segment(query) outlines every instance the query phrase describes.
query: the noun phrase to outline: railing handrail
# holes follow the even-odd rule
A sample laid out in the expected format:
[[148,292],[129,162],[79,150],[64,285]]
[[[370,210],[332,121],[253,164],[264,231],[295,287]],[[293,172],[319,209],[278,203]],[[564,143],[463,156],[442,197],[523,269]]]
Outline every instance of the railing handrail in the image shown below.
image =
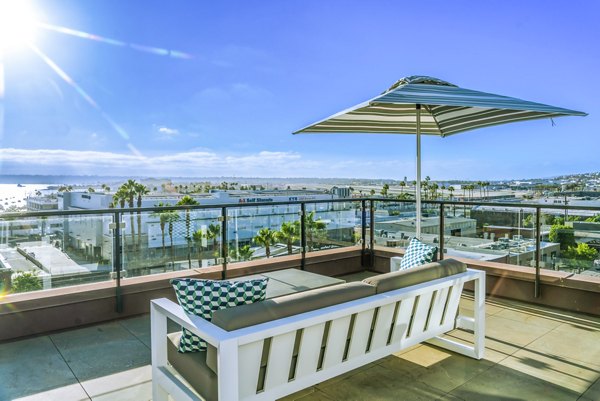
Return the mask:
[[[22,212],[0,213],[0,219],[10,219],[32,217],[43,217],[77,215],[94,215],[103,214],[110,215],[115,213],[176,211],[195,210],[243,208],[290,205],[299,205],[306,204],[359,202],[366,201],[394,203],[416,203],[415,199],[399,199],[380,197],[362,197],[360,198],[339,198],[312,200],[284,201],[247,203],[229,203],[209,205],[174,205],[158,207],[128,207],[122,208],[118,207],[101,209],[67,210],[27,211]],[[522,203],[475,201],[429,200],[423,200],[423,204],[440,205],[471,206],[482,206],[501,207],[517,209],[544,209],[569,210],[600,211],[600,206],[589,206],[567,205],[532,203]]]

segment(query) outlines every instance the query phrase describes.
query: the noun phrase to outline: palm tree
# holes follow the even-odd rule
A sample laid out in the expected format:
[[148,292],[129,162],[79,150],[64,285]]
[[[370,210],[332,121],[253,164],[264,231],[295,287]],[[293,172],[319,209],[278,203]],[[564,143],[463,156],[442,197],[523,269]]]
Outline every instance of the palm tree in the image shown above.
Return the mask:
[[173,210],[174,211],[168,211],[167,214],[167,218],[166,220],[168,224],[168,232],[170,240],[171,258],[172,260],[174,256],[173,237],[173,224],[180,219],[179,213],[178,212]]
[[[191,233],[190,235],[191,224],[190,211],[186,207],[185,214],[186,238],[188,249],[188,259],[189,267],[191,270]],[[176,205],[179,206],[185,206],[198,205],[197,201],[188,195],[186,195],[178,201]]]
[[206,237],[205,233],[201,230],[198,230],[194,232],[192,236],[193,240],[196,244],[197,248],[197,252],[199,267],[203,266],[202,265],[202,259],[201,255],[202,247],[202,242]]
[[404,189],[404,188],[407,184],[406,181],[401,181],[399,184],[399,185],[401,189],[401,193],[403,193]]
[[[129,179],[126,183],[122,184],[119,189],[123,191],[126,197],[128,204],[129,208],[134,208],[134,201],[136,194],[135,187],[137,184],[135,180]],[[130,212],[131,236],[132,243],[135,249],[135,236],[134,217],[133,212]]]
[[290,255],[293,253],[293,243],[300,239],[298,225],[296,222],[283,222],[281,226],[279,231],[276,232],[275,237],[276,241],[281,241],[287,245],[287,250]]
[[251,249],[250,245],[244,245],[246,246],[239,247],[237,250],[238,259],[243,261],[251,259],[252,256],[254,252],[255,251]]
[[452,186],[448,186],[447,189],[448,190],[450,194],[449,195],[451,201],[453,197],[453,193],[455,190],[456,189]]
[[389,184],[385,183],[382,188],[380,192],[382,196],[386,197],[388,196],[389,188]]
[[267,227],[266,227],[259,230],[257,235],[253,239],[254,242],[264,247],[266,256],[268,259],[270,256],[270,249],[271,245],[275,242],[276,236],[276,232]]
[[[159,221],[162,239],[162,257],[164,257],[166,253],[165,240],[165,229],[167,224],[169,220],[169,217],[172,211],[158,211],[151,214],[152,217],[158,217]],[[158,207],[162,207],[169,206],[169,204],[164,204],[161,202],[154,206]]]
[[[144,185],[140,183],[136,183],[134,187],[135,192],[137,197],[137,207],[140,208],[142,207],[142,197],[150,192],[148,188]],[[137,211],[137,219],[138,239],[138,249],[141,248],[141,212]]]
[[218,224],[210,224],[207,229],[206,235],[207,239],[211,240],[212,238],[213,242],[213,247],[215,262],[215,264],[217,264],[217,260],[219,253],[217,249],[217,242],[221,232],[221,226]]
[[326,228],[326,223],[321,220],[320,218],[317,220],[314,219],[315,215],[315,211],[312,211],[305,216],[305,225],[307,240],[309,251],[313,251],[315,237],[320,237],[324,232]]

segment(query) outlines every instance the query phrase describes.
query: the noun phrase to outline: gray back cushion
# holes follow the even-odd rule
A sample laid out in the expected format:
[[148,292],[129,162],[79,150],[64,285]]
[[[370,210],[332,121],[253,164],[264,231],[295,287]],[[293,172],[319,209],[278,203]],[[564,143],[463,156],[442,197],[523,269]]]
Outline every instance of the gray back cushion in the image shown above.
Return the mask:
[[215,311],[212,317],[212,323],[226,330],[230,331],[314,310],[370,296],[375,294],[375,288],[371,285],[361,282],[351,282],[297,293],[266,300],[251,304]]
[[375,276],[363,280],[362,282],[375,286],[377,293],[381,293],[414,285],[433,280],[464,272],[466,271],[466,264],[452,259],[444,259],[444,260],[427,264],[421,266]]

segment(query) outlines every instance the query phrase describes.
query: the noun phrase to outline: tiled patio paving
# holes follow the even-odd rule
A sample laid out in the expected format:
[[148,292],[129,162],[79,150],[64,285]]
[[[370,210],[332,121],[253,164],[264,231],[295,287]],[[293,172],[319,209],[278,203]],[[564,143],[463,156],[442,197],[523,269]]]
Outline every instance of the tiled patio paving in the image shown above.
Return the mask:
[[[418,346],[287,397],[284,400],[316,401],[321,400],[537,400],[569,400],[600,401],[600,319],[512,302],[487,301],[486,356],[483,361],[477,361],[427,345]],[[151,399],[149,315],[7,343],[0,344],[0,400],[41,401],[108,400],[113,401],[127,400],[144,401]],[[461,307],[469,309],[473,302],[467,296],[461,300]],[[455,332],[456,337],[468,338],[468,332]]]

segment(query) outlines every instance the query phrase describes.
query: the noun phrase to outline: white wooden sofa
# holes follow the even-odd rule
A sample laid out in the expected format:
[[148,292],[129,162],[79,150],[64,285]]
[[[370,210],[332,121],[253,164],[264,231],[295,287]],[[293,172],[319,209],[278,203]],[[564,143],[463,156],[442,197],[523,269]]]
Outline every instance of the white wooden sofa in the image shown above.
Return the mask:
[[[336,376],[416,344],[426,341],[473,358],[482,359],[484,350],[485,298],[485,272],[469,269],[460,262],[449,259],[414,269],[429,269],[417,273],[397,272],[376,276],[361,283],[351,283],[314,290],[215,312],[212,323],[195,316],[187,316],[178,304],[164,298],[151,301],[153,401],[167,401],[169,395],[175,400],[274,400]],[[167,334],[167,319],[171,319],[210,343],[209,351],[190,354],[179,354],[176,350],[177,334]],[[458,316],[459,301],[465,282],[474,281],[474,316]],[[459,343],[439,336],[457,327],[474,331],[474,344]],[[315,308],[314,300],[331,305],[292,315],[303,308]],[[346,302],[335,303],[337,298]]]

